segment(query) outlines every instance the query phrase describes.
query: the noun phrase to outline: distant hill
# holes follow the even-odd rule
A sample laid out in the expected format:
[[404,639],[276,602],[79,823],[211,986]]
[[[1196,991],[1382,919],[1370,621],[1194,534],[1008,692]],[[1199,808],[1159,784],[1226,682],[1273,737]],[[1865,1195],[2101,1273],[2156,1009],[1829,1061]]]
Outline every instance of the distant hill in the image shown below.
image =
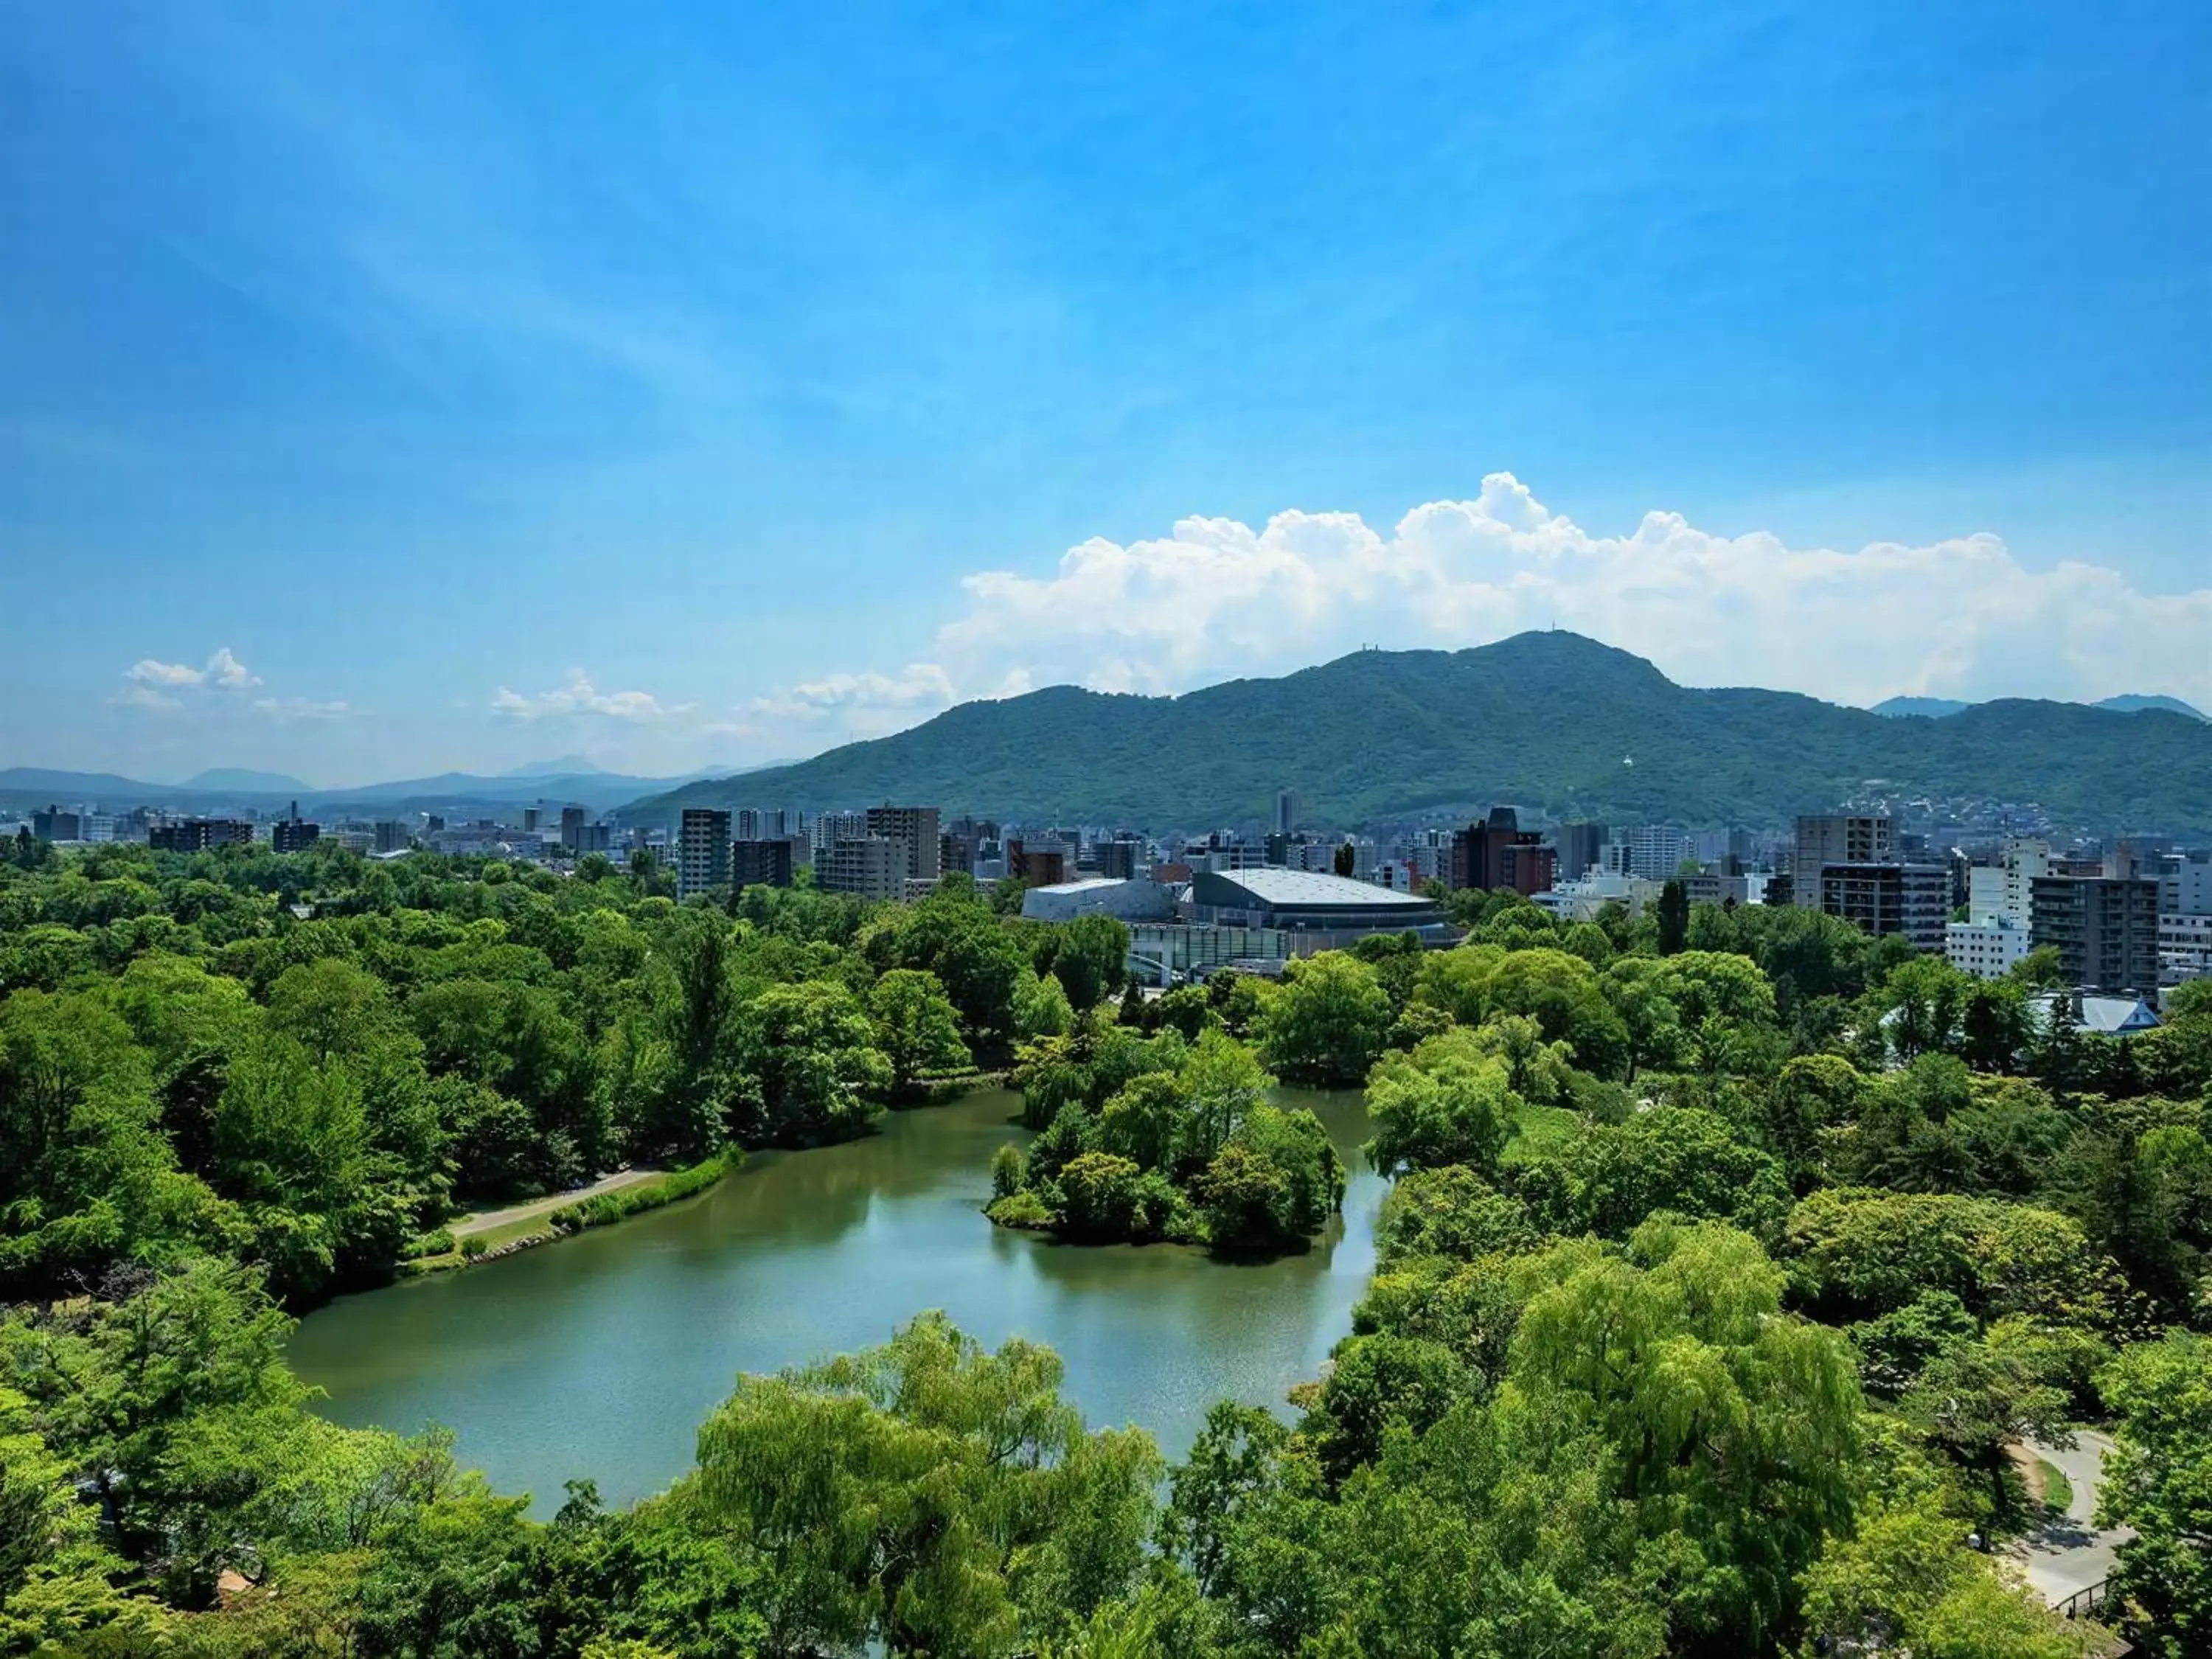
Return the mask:
[[1961,701],[1927,696],[1898,696],[1873,705],[1869,712],[1888,717],[1907,717],[1944,718],[1961,713],[1973,705]]
[[1018,819],[1185,828],[1263,821],[1278,788],[1294,787],[1316,825],[1346,826],[1387,814],[1502,800],[1539,805],[1563,817],[1758,825],[1829,805],[1878,780],[1907,792],[2039,803],[2064,823],[2200,833],[2212,828],[2212,727],[2174,717],[2021,700],[1993,701],[1942,720],[1898,720],[1771,690],[1681,688],[1643,659],[1569,633],[1530,633],[1468,651],[1363,652],[1280,678],[1237,680],[1173,698],[1107,695],[1062,685],[1001,701],[964,703],[905,733],[834,749],[802,763],[679,787],[626,808],[632,821],[669,821],[684,805],[844,807],[896,799]]
[[2168,696],[2154,694],[2124,694],[2100,700],[2093,707],[2124,713],[2148,711],[2169,712],[2203,720],[2208,718],[2203,712],[2183,700]]
[[[1978,706],[1964,701],[1926,696],[1898,696],[1872,706],[1870,712],[1889,717],[1909,716],[1946,718]],[[2179,698],[2162,695],[2123,694],[2081,706],[2122,713],[2151,711],[2172,713],[2202,720],[2209,718],[2201,711]]]
[[235,768],[205,769],[177,787],[188,791],[312,793],[312,786],[288,775]]
[[570,755],[550,761],[532,763],[507,769],[499,775],[505,778],[528,778],[602,775],[606,769],[580,756]]
[[[281,810],[295,799],[309,818],[403,817],[428,811],[465,817],[504,816],[525,804],[577,805],[599,814],[647,793],[674,788],[708,775],[696,772],[672,778],[625,775],[595,769],[586,772],[493,777],[457,773],[319,790],[288,775],[227,768],[207,771],[180,785],[155,784],[113,775],[29,768],[0,769],[0,807],[18,811],[52,803],[88,802],[118,812],[140,806],[198,813]],[[725,767],[715,775],[725,777],[740,775]]]

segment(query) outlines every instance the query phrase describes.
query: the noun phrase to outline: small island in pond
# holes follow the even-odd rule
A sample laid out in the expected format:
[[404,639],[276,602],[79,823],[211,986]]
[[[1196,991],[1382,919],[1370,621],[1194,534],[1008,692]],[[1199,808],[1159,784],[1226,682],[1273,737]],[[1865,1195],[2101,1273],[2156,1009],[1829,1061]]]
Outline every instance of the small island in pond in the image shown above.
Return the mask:
[[1308,1109],[1280,1107],[1269,1098],[1275,1082],[1249,1048],[1220,1029],[1204,1030],[1193,1042],[1171,1027],[1150,1036],[1105,1020],[1086,1018],[1069,1035],[1046,1038],[1025,1048],[1015,1079],[1024,1095],[1025,1120],[1041,1131],[1026,1150],[1009,1145],[994,1160],[992,1221],[1085,1243],[1171,1241],[1205,1244],[1222,1252],[1263,1252],[1304,1247],[1340,1207],[1346,1174],[1319,1120]]

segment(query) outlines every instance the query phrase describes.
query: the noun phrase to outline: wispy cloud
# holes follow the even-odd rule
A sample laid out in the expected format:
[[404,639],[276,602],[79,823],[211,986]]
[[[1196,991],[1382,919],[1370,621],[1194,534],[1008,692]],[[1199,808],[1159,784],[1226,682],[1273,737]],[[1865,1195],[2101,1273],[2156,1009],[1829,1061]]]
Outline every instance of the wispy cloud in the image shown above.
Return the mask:
[[639,690],[603,694],[596,689],[585,669],[571,669],[565,686],[533,696],[525,696],[501,685],[489,704],[496,717],[526,723],[560,718],[598,718],[634,722],[659,721],[686,713],[694,706],[689,703],[665,704],[649,693]]

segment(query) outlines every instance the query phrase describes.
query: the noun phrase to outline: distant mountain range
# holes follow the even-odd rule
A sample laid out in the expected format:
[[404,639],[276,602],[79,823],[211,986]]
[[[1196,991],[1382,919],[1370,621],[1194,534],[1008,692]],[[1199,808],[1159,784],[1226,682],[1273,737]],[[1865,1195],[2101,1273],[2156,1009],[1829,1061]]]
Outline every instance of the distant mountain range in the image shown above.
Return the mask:
[[245,791],[257,793],[312,793],[312,787],[289,775],[235,768],[209,769],[185,781],[179,787],[198,792]]
[[345,815],[402,817],[428,811],[458,817],[493,816],[523,804],[575,805],[601,813],[643,795],[672,788],[707,775],[738,776],[744,772],[720,767],[668,779],[611,774],[573,757],[553,765],[580,764],[589,770],[483,776],[459,773],[331,789],[315,789],[289,775],[240,769],[215,769],[175,786],[151,783],[112,775],[31,768],[0,769],[0,807],[20,811],[48,804],[94,803],[105,810],[122,812],[140,806],[196,813],[280,811],[296,799],[304,816],[325,818]]
[[1109,823],[1159,830],[1265,822],[1278,789],[1295,788],[1310,823],[1342,828],[1381,817],[1503,801],[1541,807],[1564,817],[1757,825],[1825,808],[1878,786],[1912,794],[2038,803],[2063,824],[2197,833],[2212,830],[2212,725],[2159,711],[2134,713],[2025,699],[1988,702],[1939,720],[1896,720],[1788,692],[1676,686],[1647,660],[1572,634],[1551,631],[1457,652],[1364,652],[1279,678],[1237,680],[1171,698],[1103,694],[1066,686],[957,707],[911,730],[735,778],[697,782],[640,800],[624,811],[631,821],[671,821],[685,805],[844,807],[896,799],[1025,822]]
[[[1916,696],[1898,696],[1871,706],[1871,713],[1891,717],[1912,716],[1946,719],[1978,705],[1959,700]],[[2164,695],[2145,694],[2122,694],[2082,706],[2122,713],[2155,711],[2174,713],[2201,720],[2208,718],[2203,713],[2181,699]]]

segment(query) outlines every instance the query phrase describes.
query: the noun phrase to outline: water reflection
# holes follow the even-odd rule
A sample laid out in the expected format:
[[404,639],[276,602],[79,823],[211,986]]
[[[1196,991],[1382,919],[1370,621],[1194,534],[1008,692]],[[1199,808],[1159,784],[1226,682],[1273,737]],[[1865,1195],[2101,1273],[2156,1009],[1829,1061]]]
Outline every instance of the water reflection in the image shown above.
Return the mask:
[[689,1463],[695,1426],[741,1370],[768,1370],[879,1340],[921,1308],[939,1307],[988,1343],[1017,1334],[1053,1345],[1066,1360],[1069,1390],[1093,1422],[1140,1422],[1174,1455],[1186,1449],[1208,1406],[1223,1396],[1275,1407],[1344,1332],[1372,1261],[1371,1221],[1383,1188],[1357,1160],[1365,1116],[1357,1096],[1294,1096],[1319,1112],[1353,1173],[1343,1220],[1306,1253],[1261,1263],[1227,1265],[1181,1246],[1078,1248],[994,1228],[980,1213],[995,1146],[1024,1139],[1014,1096],[992,1093],[888,1119],[882,1134],[844,1147],[765,1156],[698,1200],[483,1268],[340,1301],[309,1316],[292,1346],[301,1374],[330,1390],[325,1409],[337,1420],[410,1428],[436,1419],[456,1428],[462,1453],[504,1490],[536,1492],[542,1512],[557,1503],[563,1478],[590,1474],[612,1499],[663,1486]]

